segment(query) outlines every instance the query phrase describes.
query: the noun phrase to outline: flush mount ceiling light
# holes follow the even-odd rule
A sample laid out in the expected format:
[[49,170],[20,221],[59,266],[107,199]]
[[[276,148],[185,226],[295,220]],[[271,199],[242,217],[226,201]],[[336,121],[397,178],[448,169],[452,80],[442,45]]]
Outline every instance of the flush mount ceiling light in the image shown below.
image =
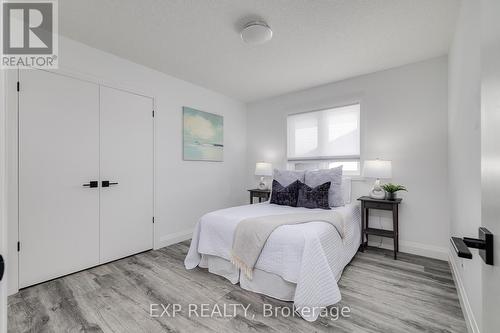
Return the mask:
[[271,29],[265,22],[259,21],[254,21],[245,25],[241,32],[241,37],[243,41],[249,44],[260,44],[264,43],[268,41],[272,38],[273,33]]

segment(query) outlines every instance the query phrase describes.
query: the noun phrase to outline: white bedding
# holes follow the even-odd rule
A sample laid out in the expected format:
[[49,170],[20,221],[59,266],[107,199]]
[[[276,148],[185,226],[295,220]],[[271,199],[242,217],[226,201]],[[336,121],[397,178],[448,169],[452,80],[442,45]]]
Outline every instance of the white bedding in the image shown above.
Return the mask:
[[[337,230],[330,224],[323,222],[312,222],[301,224],[280,226],[269,237],[255,266],[256,269],[275,274],[287,281],[297,284],[294,297],[294,305],[298,308],[319,308],[334,304],[341,300],[341,296],[337,284],[343,269],[350,261],[358,249],[360,242],[360,216],[359,207],[355,204],[350,204],[343,207],[333,208],[344,216],[346,232],[343,240]],[[297,212],[312,212],[310,209],[276,205],[265,203],[234,207],[205,214],[196,225],[191,244],[185,263],[186,269],[191,269],[199,265],[203,254],[220,257],[229,260],[235,228],[240,221],[245,218],[278,214],[287,214]],[[303,318],[310,321],[317,319],[319,312],[315,311]]]

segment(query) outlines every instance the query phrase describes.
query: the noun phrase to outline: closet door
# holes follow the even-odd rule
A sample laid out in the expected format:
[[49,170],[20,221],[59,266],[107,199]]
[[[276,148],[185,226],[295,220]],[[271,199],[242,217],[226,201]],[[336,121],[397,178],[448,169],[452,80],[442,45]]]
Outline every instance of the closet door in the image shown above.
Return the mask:
[[100,133],[101,137],[101,180],[110,184],[102,183],[100,212],[101,222],[101,262],[106,262],[153,248],[153,241],[153,120],[152,116],[153,104],[152,99],[120,90],[101,86],[100,90],[101,112]]
[[19,94],[19,232],[20,241],[19,264],[19,287],[24,287],[90,267],[99,264],[99,189],[84,185],[93,180],[97,181],[99,176],[99,90],[98,85],[61,75],[39,70],[22,70],[20,74],[21,90]]

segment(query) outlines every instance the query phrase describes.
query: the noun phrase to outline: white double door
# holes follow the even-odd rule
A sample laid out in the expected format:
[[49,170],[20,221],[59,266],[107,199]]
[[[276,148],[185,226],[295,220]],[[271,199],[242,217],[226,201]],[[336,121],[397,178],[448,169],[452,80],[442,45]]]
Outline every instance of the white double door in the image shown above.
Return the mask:
[[150,98],[67,76],[39,70],[28,70],[20,72],[19,115],[19,284],[21,288],[74,272],[153,248],[153,123],[152,112],[153,102]]

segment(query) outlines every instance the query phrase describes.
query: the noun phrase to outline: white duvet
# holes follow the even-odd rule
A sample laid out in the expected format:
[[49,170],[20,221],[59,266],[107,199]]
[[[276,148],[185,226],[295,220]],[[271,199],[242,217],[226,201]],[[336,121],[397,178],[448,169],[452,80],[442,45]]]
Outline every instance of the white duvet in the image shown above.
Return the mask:
[[[305,308],[303,315],[304,319],[312,321],[317,319],[320,308],[335,304],[340,301],[341,297],[337,282],[341,275],[342,271],[356,253],[360,243],[360,217],[359,206],[351,204],[333,209],[343,215],[345,228],[345,236],[343,240],[337,229],[330,224],[323,222],[312,222],[301,224],[279,226],[269,237],[254,268],[281,276],[285,280],[296,284],[294,299],[294,304],[298,309]],[[204,215],[196,225],[189,251],[185,260],[185,268],[191,269],[199,265],[203,254],[216,256],[229,260],[236,226],[241,220],[252,217],[300,212],[310,212],[315,210],[270,204],[266,203],[234,207],[215,211]]]

